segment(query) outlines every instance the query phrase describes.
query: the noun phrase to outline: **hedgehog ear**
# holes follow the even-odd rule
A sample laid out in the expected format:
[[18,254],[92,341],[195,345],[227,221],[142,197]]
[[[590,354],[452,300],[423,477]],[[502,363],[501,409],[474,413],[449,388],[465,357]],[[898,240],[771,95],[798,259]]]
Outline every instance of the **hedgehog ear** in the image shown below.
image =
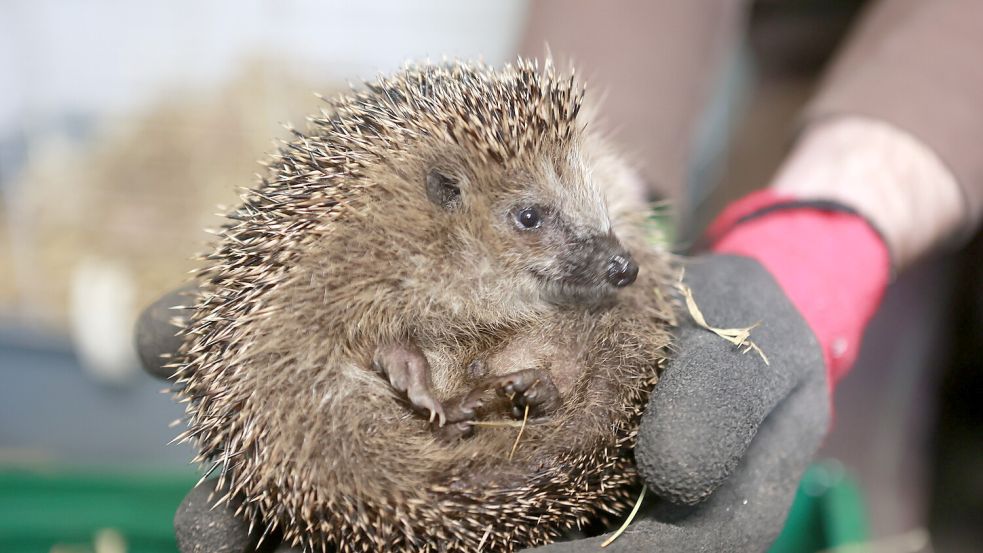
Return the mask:
[[448,176],[436,169],[431,169],[427,175],[426,180],[426,191],[428,199],[435,204],[445,209],[454,209],[460,206],[461,202],[461,191],[458,180]]

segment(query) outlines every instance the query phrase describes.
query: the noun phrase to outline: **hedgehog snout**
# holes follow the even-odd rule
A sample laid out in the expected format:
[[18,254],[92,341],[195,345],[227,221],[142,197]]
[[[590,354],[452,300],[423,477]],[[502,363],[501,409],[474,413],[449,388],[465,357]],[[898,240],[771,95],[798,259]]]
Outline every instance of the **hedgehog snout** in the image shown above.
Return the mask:
[[609,260],[607,268],[607,281],[612,285],[618,288],[622,288],[632,284],[635,280],[640,269],[629,253],[625,252],[621,252],[612,256]]

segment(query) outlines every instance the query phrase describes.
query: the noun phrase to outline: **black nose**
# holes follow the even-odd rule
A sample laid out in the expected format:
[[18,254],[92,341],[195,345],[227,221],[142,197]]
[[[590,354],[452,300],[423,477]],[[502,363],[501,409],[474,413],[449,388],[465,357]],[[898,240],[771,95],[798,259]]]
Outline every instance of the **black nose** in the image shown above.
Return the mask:
[[607,274],[607,279],[609,283],[618,288],[626,287],[634,282],[638,274],[639,268],[629,254],[619,254],[611,257],[608,265]]

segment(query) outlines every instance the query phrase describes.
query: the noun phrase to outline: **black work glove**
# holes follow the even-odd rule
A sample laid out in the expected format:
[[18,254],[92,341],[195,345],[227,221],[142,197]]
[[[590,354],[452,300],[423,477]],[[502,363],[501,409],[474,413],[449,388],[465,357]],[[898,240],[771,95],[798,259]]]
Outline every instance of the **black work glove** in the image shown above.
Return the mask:
[[[641,424],[635,460],[650,490],[642,509],[628,530],[607,547],[607,551],[763,551],[780,532],[800,478],[826,433],[829,416],[829,395],[824,362],[818,344],[810,329],[770,275],[758,263],[747,258],[713,255],[689,260],[684,278],[708,324],[718,328],[741,328],[760,322],[750,339],[767,355],[769,365],[754,351],[747,352],[697,324],[685,311],[680,314],[673,358],[655,388]],[[181,551],[245,551],[255,542],[246,535],[246,525],[233,517],[230,509],[211,509],[209,482],[191,491],[174,519]],[[172,294],[146,310],[137,327],[137,343],[147,371],[162,377],[170,376],[159,355],[175,351],[174,327],[166,323],[176,314],[167,307],[183,303]],[[597,551],[605,536],[543,546],[534,551],[559,552]]]
[[[751,333],[751,340],[766,354],[769,364],[754,350],[746,352],[698,325],[686,312],[680,313],[674,354],[652,395],[642,420],[635,454],[638,467],[652,494],[659,498],[647,503],[627,531],[607,547],[606,551],[713,552],[754,552],[767,550],[781,530],[799,482],[827,430],[830,410],[826,370],[819,345],[806,323],[766,270],[749,258],[711,254],[688,261],[684,278],[708,324],[718,328],[742,328],[761,322]],[[570,553],[597,551],[606,536],[541,547],[534,551]]]

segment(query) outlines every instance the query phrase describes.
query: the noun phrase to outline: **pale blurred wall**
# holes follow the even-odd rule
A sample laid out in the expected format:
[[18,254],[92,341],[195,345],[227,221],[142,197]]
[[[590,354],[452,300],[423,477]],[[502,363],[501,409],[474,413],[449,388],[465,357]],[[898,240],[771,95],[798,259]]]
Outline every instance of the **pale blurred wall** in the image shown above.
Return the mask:
[[70,112],[118,115],[179,86],[209,87],[229,77],[243,60],[259,53],[283,58],[284,62],[340,79],[366,77],[393,70],[406,60],[446,56],[469,58],[482,57],[496,64],[514,55],[526,9],[526,0],[498,0],[491,2],[369,0],[357,2],[304,0],[236,0],[147,2],[43,0],[4,0],[0,5],[0,134],[46,122]]
[[[272,59],[315,82],[354,81],[398,68],[406,60],[443,57],[480,58],[496,65],[512,57],[521,32],[526,6],[525,1],[461,2],[450,0],[341,2],[304,0],[280,1],[238,0],[146,2],[45,0],[0,0],[0,285],[17,271],[29,283],[34,267],[11,267],[31,255],[14,255],[32,242],[18,239],[24,216],[18,209],[18,177],[40,144],[61,143],[84,146],[108,122],[124,121],[170,97],[219,88],[256,58]],[[191,456],[188,449],[165,445],[178,431],[166,425],[181,414],[181,408],[159,390],[165,386],[133,371],[128,378],[97,379],[80,367],[80,336],[87,335],[109,347],[129,347],[129,322],[98,321],[117,331],[63,335],[48,328],[29,328],[24,318],[0,312],[0,461],[75,463],[185,463]],[[85,309],[112,318],[111,308],[102,301]],[[79,325],[94,327],[92,319],[81,317]]]

